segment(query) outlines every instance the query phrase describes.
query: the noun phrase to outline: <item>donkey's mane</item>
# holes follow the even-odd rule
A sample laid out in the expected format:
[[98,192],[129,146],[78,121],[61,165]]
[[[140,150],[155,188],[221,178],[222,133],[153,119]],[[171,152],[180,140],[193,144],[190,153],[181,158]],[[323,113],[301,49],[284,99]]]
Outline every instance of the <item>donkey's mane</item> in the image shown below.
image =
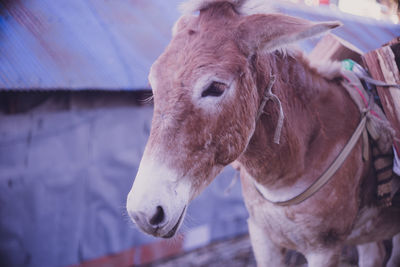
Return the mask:
[[183,14],[190,14],[202,10],[215,3],[222,2],[227,2],[232,4],[237,12],[243,15],[247,15],[256,14],[276,12],[273,4],[268,1],[262,0],[190,0],[181,4],[180,9]]

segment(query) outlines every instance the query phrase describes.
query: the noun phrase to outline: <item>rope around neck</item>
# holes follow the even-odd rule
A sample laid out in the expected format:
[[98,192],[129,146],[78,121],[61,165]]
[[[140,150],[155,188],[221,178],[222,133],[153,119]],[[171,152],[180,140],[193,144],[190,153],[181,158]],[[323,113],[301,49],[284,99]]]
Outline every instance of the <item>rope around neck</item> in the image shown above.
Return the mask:
[[276,104],[279,106],[279,116],[274,136],[274,143],[279,144],[280,142],[280,138],[284,120],[284,114],[281,102],[277,96],[273,93],[272,92],[272,88],[276,80],[276,76],[274,75],[270,75],[270,80],[268,85],[263,95],[263,99],[259,108],[256,119],[256,123],[258,121],[260,117],[264,112],[264,108],[266,104],[269,100],[271,100]]

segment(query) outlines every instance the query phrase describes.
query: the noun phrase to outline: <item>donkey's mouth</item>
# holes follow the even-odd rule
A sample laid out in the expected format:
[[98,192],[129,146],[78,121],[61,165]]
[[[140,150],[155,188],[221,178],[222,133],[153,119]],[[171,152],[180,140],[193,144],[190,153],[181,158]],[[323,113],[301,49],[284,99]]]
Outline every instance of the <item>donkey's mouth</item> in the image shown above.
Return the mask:
[[174,236],[182,221],[186,210],[186,205],[183,209],[183,210],[177,222],[173,228],[166,234],[163,236],[161,237],[164,238],[170,238]]

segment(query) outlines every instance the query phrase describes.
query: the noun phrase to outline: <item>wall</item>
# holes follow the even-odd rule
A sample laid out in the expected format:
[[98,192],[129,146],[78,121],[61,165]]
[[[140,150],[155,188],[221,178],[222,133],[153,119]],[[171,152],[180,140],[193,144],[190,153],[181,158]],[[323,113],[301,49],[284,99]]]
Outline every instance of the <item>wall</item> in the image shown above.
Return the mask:
[[[139,232],[130,221],[125,211],[125,199],[134,179],[149,132],[152,113],[152,105],[140,106],[126,95],[117,96],[113,95],[100,96],[75,94],[66,101],[65,96],[56,94],[46,100],[35,108],[22,114],[0,115],[0,266],[66,266],[93,259],[143,245],[160,241]],[[188,211],[187,219],[184,223],[184,242],[178,250],[187,250],[207,243],[211,240],[218,239],[242,233],[247,231],[246,221],[247,213],[241,200],[239,182],[234,186],[228,197],[223,192],[231,181],[234,171],[228,168],[210,187],[192,203]],[[139,263],[151,259],[158,259],[156,254],[151,258],[137,255],[133,262]],[[165,246],[174,246],[173,242]]]

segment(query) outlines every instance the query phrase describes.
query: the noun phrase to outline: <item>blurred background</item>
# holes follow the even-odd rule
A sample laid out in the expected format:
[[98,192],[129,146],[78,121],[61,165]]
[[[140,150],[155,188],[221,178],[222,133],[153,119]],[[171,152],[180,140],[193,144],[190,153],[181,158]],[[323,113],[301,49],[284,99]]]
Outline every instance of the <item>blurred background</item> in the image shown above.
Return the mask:
[[[155,239],[139,232],[130,221],[125,211],[125,199],[133,182],[150,129],[153,104],[147,100],[151,93],[147,79],[150,66],[162,52],[171,38],[171,27],[180,14],[177,8],[181,0],[8,0],[0,0],[0,266],[128,266],[146,264],[172,266],[171,257],[183,256],[179,266],[209,266],[227,258],[236,260],[236,267],[254,264],[247,236],[247,212],[242,201],[240,183],[230,166],[192,203],[180,234],[171,241]],[[345,25],[333,32],[365,52],[378,48],[400,34],[398,1],[382,0],[292,0],[276,2],[276,7],[280,12],[316,21],[329,20],[341,20]],[[318,38],[300,44],[308,54],[317,42]],[[230,251],[219,245],[223,243],[234,246]],[[210,257],[209,251],[218,252],[218,257]],[[187,254],[193,250],[198,254]]]

